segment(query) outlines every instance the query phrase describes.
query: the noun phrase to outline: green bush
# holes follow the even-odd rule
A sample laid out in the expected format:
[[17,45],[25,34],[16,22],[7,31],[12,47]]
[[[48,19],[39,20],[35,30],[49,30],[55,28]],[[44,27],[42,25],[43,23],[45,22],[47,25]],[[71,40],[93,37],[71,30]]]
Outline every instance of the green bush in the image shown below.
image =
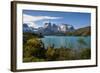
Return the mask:
[[32,61],[32,57],[24,57],[23,60],[23,62],[31,62]]
[[81,50],[80,55],[80,59],[90,59],[91,57],[91,49],[86,49],[88,48]]
[[59,50],[59,55],[58,60],[74,60],[75,58],[75,52],[73,50],[69,49],[65,48],[67,49],[61,48]]
[[45,48],[43,47],[43,43],[41,42],[42,41],[37,38],[35,38],[31,39],[27,40],[27,42],[25,45],[24,43],[23,50],[24,55],[23,53],[24,57],[28,57],[32,56],[41,57],[42,56],[43,57],[45,53],[43,52],[45,52]]
[[38,39],[40,38],[31,38],[33,39],[29,39],[26,44],[28,46],[36,48],[40,48],[42,45],[41,40]]
[[49,60],[53,60],[53,59],[55,52],[54,48],[49,47],[46,52],[45,54],[48,61]]
[[41,62],[46,60],[35,57],[25,57],[27,58],[23,58],[23,62]]

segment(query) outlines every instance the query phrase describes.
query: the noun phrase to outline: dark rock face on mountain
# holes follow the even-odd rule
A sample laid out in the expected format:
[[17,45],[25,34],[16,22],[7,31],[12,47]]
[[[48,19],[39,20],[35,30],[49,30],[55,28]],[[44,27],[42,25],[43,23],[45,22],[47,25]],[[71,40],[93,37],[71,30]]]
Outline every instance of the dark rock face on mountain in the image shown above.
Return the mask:
[[23,27],[27,28],[29,26],[27,24],[23,24]]
[[28,26],[27,24],[23,24],[23,32],[30,32],[31,30]]
[[28,24],[23,24],[23,32],[34,32],[36,30],[38,30],[32,27],[29,27]]
[[69,31],[73,31],[74,29],[74,27],[70,25],[66,24],[57,25],[55,24],[49,23],[45,23],[43,27],[38,28],[38,32],[43,34],[44,35],[56,35],[63,34]]

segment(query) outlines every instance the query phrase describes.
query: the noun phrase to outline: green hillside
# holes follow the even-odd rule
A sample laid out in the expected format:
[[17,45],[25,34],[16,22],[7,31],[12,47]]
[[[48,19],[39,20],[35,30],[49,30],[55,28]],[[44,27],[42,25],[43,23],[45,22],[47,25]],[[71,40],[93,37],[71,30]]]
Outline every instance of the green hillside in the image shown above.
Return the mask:
[[87,27],[80,28],[72,32],[67,32],[67,35],[74,36],[90,36],[91,34],[91,27],[89,26]]

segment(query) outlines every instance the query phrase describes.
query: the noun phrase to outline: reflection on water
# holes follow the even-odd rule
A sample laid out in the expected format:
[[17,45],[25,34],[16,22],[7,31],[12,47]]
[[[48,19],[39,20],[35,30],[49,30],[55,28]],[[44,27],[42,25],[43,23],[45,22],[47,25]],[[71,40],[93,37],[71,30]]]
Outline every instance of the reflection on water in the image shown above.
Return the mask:
[[54,46],[54,48],[62,48],[60,47],[66,48],[79,49],[80,47],[83,48],[91,48],[91,37],[89,36],[84,36],[86,37],[80,36],[43,36],[45,37],[41,39],[44,44],[45,48],[49,47],[50,46]]

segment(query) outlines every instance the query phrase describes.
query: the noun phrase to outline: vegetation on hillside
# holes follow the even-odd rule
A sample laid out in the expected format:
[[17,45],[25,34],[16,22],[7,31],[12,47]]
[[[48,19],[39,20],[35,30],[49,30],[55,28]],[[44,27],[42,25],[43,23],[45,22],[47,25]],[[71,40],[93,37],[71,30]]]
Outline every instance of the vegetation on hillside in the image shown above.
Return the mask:
[[70,32],[65,33],[69,36],[90,36],[91,34],[91,27],[89,25],[88,27],[80,28],[75,30],[71,32]]

